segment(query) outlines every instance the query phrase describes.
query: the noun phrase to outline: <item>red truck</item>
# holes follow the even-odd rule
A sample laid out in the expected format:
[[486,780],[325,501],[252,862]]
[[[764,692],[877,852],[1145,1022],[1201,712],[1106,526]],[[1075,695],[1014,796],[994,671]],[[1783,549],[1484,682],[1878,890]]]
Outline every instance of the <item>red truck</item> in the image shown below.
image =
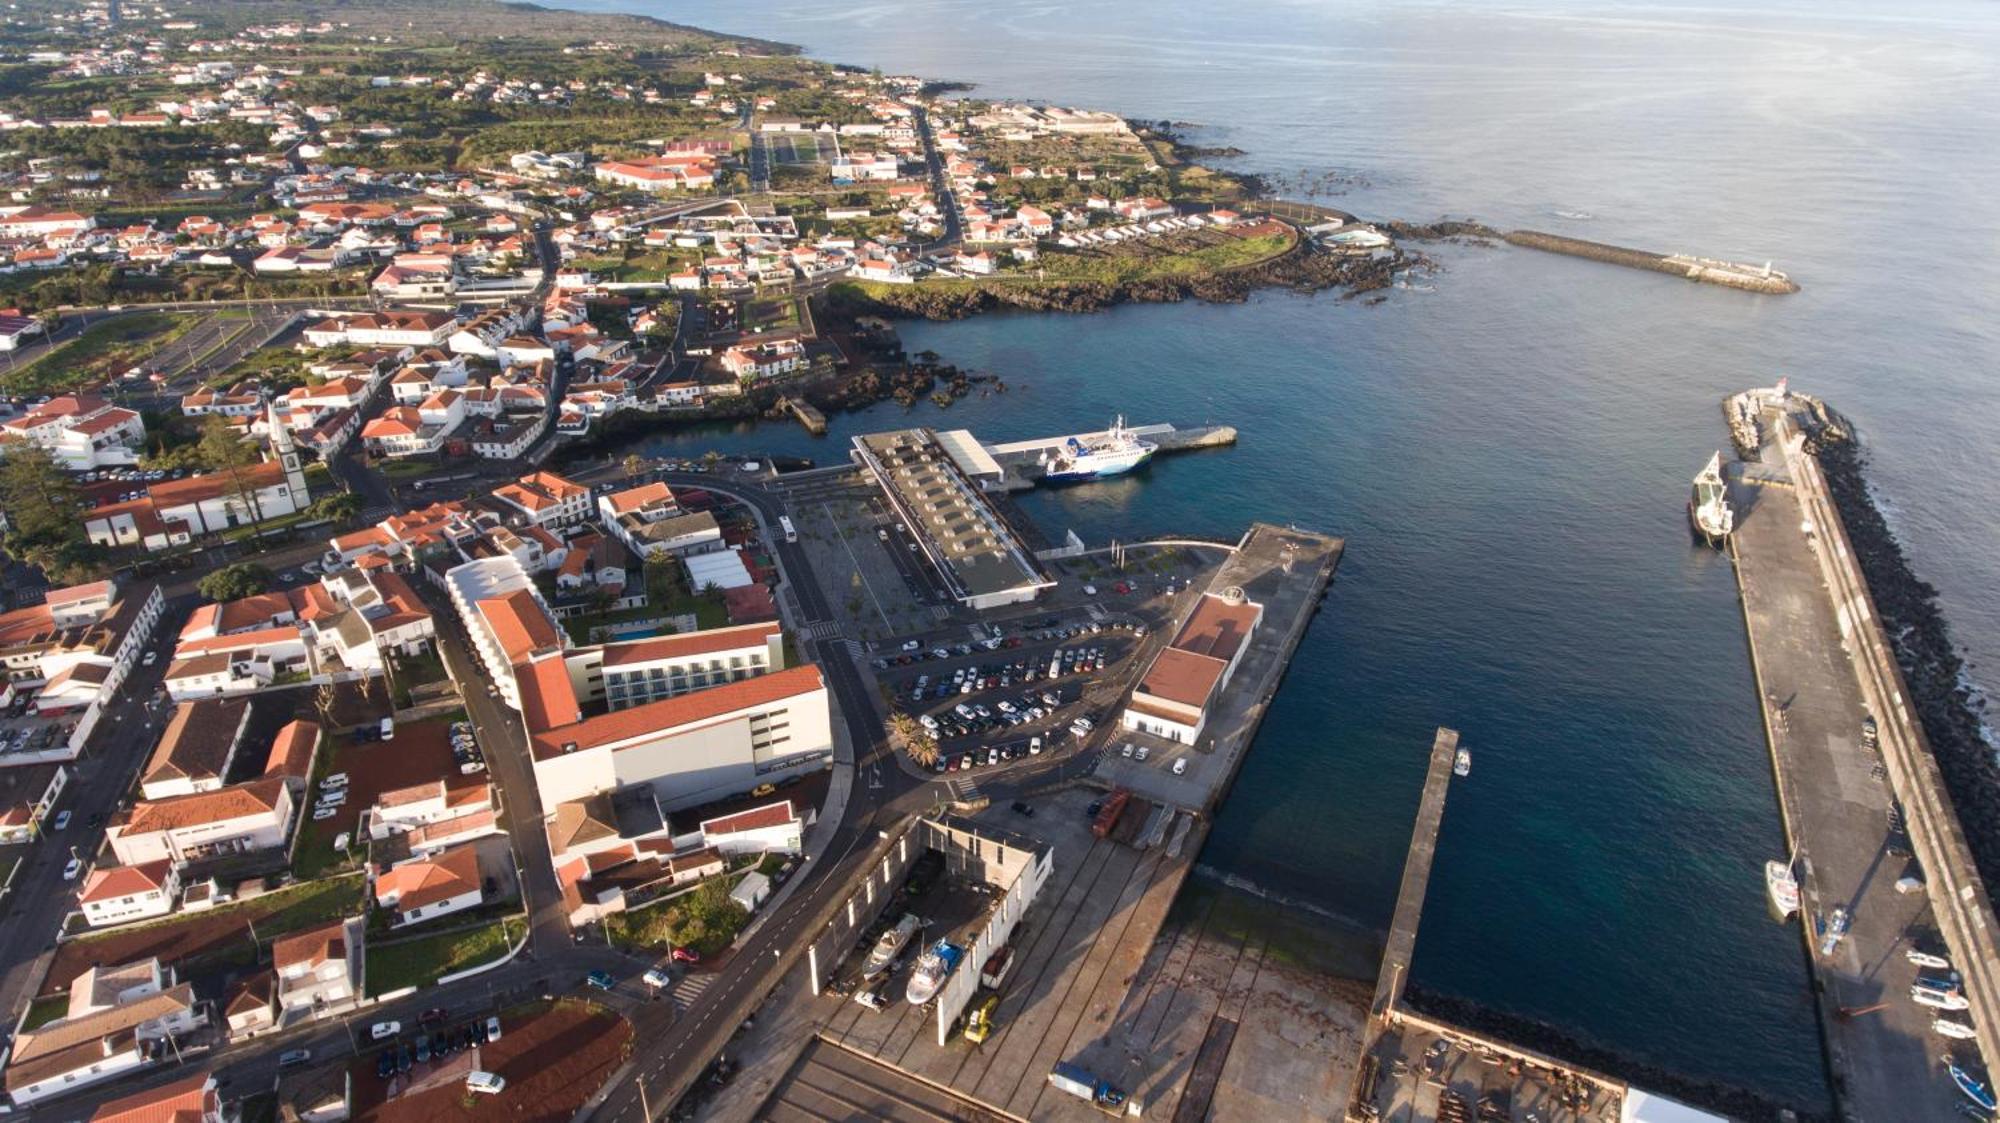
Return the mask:
[[1117,823],[1119,817],[1130,799],[1130,792],[1124,789],[1116,789],[1103,802],[1095,818],[1091,829],[1094,836],[1100,839],[1107,837]]

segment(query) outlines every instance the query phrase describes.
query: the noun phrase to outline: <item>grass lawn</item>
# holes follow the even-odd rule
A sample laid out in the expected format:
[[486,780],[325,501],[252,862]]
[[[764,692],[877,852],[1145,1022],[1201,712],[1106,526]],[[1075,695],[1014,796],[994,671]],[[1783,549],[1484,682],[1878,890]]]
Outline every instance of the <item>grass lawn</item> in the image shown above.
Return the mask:
[[158,348],[166,346],[192,328],[201,317],[167,312],[145,312],[118,316],[87,326],[79,336],[66,342],[32,362],[0,375],[0,386],[10,393],[25,394],[52,392],[94,384],[122,373]]
[[66,1016],[68,1007],[68,997],[65,993],[40,997],[33,1000],[30,1005],[25,1019],[20,1028],[24,1030],[32,1030]]
[[[67,988],[71,981],[94,963],[122,963],[155,955],[185,971],[238,964],[247,966],[259,959],[261,948],[276,938],[358,912],[364,879],[358,874],[299,884],[243,902],[177,916],[151,923],[127,926],[60,944],[43,986],[53,991]],[[249,939],[254,928],[256,943]]]
[[394,943],[372,942],[367,946],[366,981],[367,993],[374,996],[407,987],[429,985],[444,975],[498,959],[525,932],[525,921],[520,918],[506,918],[487,925],[430,936],[420,936]]
[[625,947],[660,952],[671,946],[688,946],[704,956],[713,956],[725,950],[748,923],[750,914],[727,896],[743,877],[741,871],[712,877],[689,892],[607,917],[605,924],[610,938]]

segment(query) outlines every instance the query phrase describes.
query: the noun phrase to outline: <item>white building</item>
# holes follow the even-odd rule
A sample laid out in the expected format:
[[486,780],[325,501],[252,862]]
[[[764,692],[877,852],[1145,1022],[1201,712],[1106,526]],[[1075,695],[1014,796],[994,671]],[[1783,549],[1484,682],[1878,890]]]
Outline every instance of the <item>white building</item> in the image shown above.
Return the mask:
[[446,586],[481,664],[509,707],[521,709],[522,701],[514,666],[535,656],[563,650],[567,641],[522,565],[509,554],[458,565],[445,573]]
[[286,845],[295,807],[288,784],[281,778],[266,778],[209,791],[157,800],[143,800],[115,815],[105,833],[120,864],[135,865],[166,859],[179,864],[217,854],[281,848]]
[[1262,606],[1244,599],[1241,590],[1226,590],[1222,593],[1206,593],[1172,643],[1160,652],[1133,691],[1121,717],[1121,727],[1191,745],[1200,737],[1214,702],[1239,665],[1262,616]]
[[147,1064],[149,1053],[156,1053],[167,1038],[191,1032],[206,1023],[205,1007],[195,1001],[191,985],[184,983],[147,992],[109,1006],[74,1015],[19,1033],[13,1045],[5,1077],[7,1091],[17,1109],[48,1097],[125,1073]]
[[374,879],[374,894],[378,906],[390,911],[393,928],[437,919],[480,904],[482,899],[482,879],[477,850],[474,845],[461,845],[441,852],[432,857],[416,859],[381,872]]
[[180,890],[179,874],[172,862],[163,859],[138,865],[100,866],[90,873],[78,898],[90,926],[102,927],[165,915],[173,910]]
[[352,918],[274,941],[272,948],[273,966],[278,984],[279,1023],[288,1024],[316,1014],[334,1013],[347,1008],[357,1001],[365,919]]

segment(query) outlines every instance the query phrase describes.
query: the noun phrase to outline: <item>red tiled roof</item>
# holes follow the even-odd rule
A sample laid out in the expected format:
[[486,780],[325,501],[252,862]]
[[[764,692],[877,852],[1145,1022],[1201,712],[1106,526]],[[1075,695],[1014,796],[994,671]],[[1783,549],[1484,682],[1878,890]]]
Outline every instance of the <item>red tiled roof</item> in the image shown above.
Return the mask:
[[211,791],[136,803],[130,812],[124,834],[142,834],[200,824],[247,817],[276,810],[285,784],[283,780],[268,778]]
[[480,871],[476,849],[471,846],[461,846],[446,851],[434,858],[406,863],[384,872],[376,878],[375,893],[378,902],[396,896],[395,909],[406,912],[478,890],[480,883]]
[[700,830],[707,836],[754,830],[780,826],[793,822],[796,818],[789,799],[761,807],[700,822]]
[[531,748],[536,759],[547,759],[562,755],[568,745],[574,751],[615,744],[647,734],[696,725],[735,713],[759,708],[825,688],[819,668],[809,664],[645,704],[553,728],[530,725]]
[[211,1074],[205,1071],[174,1082],[103,1103],[90,1118],[90,1123],[199,1123],[218,1108],[217,1094],[210,1086]]
[[560,648],[561,642],[555,626],[532,593],[525,589],[518,589],[503,596],[477,601],[476,605],[487,621],[509,662],[517,662],[533,654]]
[[137,865],[99,867],[90,874],[79,897],[80,901],[86,903],[156,891],[167,883],[172,863],[166,858]]
[[607,644],[603,648],[603,665],[608,668],[631,664],[697,656],[762,645],[782,630],[777,622],[764,622]]
[[344,922],[337,920],[319,928],[276,940],[272,945],[273,967],[279,970],[302,963],[314,967],[334,959],[344,959],[346,955]]

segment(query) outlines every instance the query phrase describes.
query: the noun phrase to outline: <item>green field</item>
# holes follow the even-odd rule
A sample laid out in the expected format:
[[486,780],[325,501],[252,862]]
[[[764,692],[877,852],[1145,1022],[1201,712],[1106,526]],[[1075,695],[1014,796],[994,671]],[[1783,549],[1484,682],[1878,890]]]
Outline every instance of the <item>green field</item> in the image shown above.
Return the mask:
[[201,316],[166,312],[140,312],[102,320],[33,361],[0,373],[0,387],[13,394],[52,393],[89,386],[114,378],[194,328]]
[[371,997],[411,986],[426,986],[443,976],[500,958],[525,930],[524,919],[508,918],[480,926],[392,943],[371,942],[367,948],[366,989]]

